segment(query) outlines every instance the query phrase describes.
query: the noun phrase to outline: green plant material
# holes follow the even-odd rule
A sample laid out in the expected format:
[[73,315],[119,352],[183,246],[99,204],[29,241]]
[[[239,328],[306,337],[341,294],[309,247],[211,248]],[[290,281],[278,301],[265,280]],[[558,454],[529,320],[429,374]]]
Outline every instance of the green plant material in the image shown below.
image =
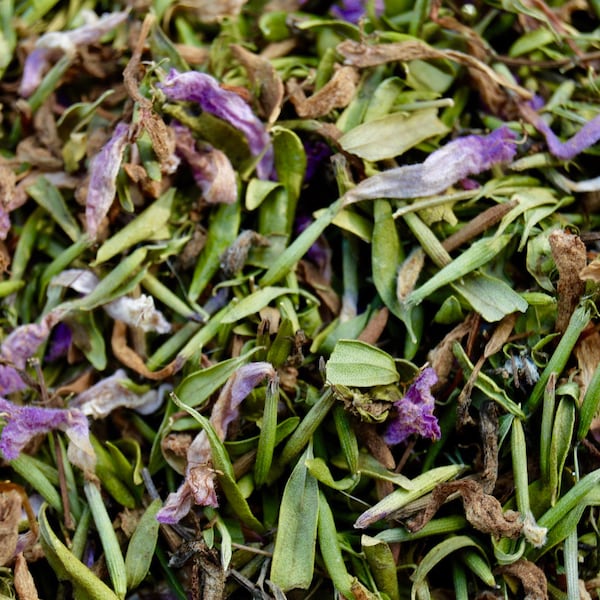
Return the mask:
[[466,550],[461,554],[461,559],[467,567],[489,587],[494,587],[496,584],[495,578],[486,559],[482,555],[481,553],[473,550]]
[[358,441],[348,412],[340,404],[333,407],[333,417],[336,430],[345,460],[349,468],[352,475],[357,474],[359,466],[359,452]]
[[560,401],[557,408],[554,420],[550,449],[549,474],[549,485],[551,492],[551,504],[555,503],[560,494],[561,483],[563,471],[567,457],[571,450],[571,445],[575,422],[575,403],[573,399],[563,395]]
[[566,580],[567,596],[568,600],[573,600],[581,598],[579,582],[579,569],[578,538],[577,531],[575,528],[565,539],[563,550],[564,554],[564,568],[566,576]]
[[361,546],[373,575],[378,591],[386,595],[391,600],[400,600],[400,594],[396,569],[396,564],[391,550],[388,544],[378,539],[365,535],[361,535]]
[[127,580],[125,562],[110,518],[108,514],[100,491],[96,484],[89,481],[84,483],[84,490],[93,519],[101,541],[108,570],[115,593],[119,598],[124,598],[127,591]]
[[590,308],[587,304],[582,304],[573,312],[566,330],[560,340],[552,356],[540,376],[532,391],[528,400],[524,406],[525,413],[531,414],[537,407],[543,396],[546,385],[551,374],[555,373],[557,376],[561,374],[578,339],[581,333],[590,321]]
[[393,359],[389,354],[375,347],[361,341],[348,339],[338,341],[326,366],[326,372],[327,382],[331,385],[341,385],[357,387],[370,387],[395,383],[400,379]]
[[284,446],[276,463],[281,467],[288,463],[298,455],[309,442],[313,434],[331,409],[336,401],[331,389],[327,389],[304,417],[298,426],[294,431]]
[[461,465],[450,465],[442,467],[437,467],[417,477],[412,481],[413,489],[410,490],[398,489],[389,494],[376,504],[361,514],[354,524],[354,528],[364,528],[375,522],[389,518],[396,512],[406,505],[423,496],[434,489],[439,484],[451,480],[460,474],[465,468]]
[[402,113],[393,113],[375,120],[371,120],[350,130],[341,137],[339,142],[344,150],[367,160],[374,161],[396,157],[429,138],[447,133],[448,129],[437,117],[437,110],[431,108],[414,112],[407,116]]
[[[475,379],[474,386],[480,390],[490,399],[497,403],[503,408],[519,419],[524,419],[525,415],[518,404],[509,398],[505,391],[498,386],[494,380],[480,371]],[[453,346],[453,353],[461,366],[466,380],[469,380],[473,371],[473,366],[460,344],[456,343]]]
[[220,485],[235,514],[247,525],[256,531],[260,532],[264,529],[262,525],[253,514],[234,476],[233,468],[225,447],[207,418],[201,415],[194,409],[181,402],[176,395],[172,393],[172,400],[178,407],[186,412],[196,420],[205,431],[211,447],[213,468],[217,474]]
[[120,231],[104,242],[97,252],[95,264],[100,264],[108,260],[139,242],[153,240],[161,240],[168,239],[171,235],[167,224],[171,214],[172,206],[175,196],[175,189],[171,189],[166,192]]
[[68,236],[75,244],[81,237],[81,232],[79,226],[71,214],[66,203],[59,190],[44,177],[40,176],[35,182],[27,188],[27,193],[41,206],[47,211]]
[[305,460],[307,469],[314,478],[326,486],[337,490],[344,491],[352,489],[358,482],[358,478],[356,474],[353,474],[336,481],[326,463],[322,458],[314,458]]
[[219,269],[219,260],[224,251],[234,242],[238,234],[241,216],[239,203],[230,204],[223,204],[215,209],[210,219],[207,240],[195,268],[193,276],[188,292],[188,296],[191,301],[195,302],[203,291],[208,283]]
[[438,535],[454,533],[463,530],[467,522],[463,516],[457,515],[447,517],[443,517],[429,521],[424,527],[415,532],[411,532],[404,528],[393,528],[387,529],[377,534],[376,538],[387,543],[392,543],[410,541]]
[[63,509],[61,497],[55,486],[55,484],[48,479],[47,475],[43,472],[35,459],[26,454],[21,453],[18,457],[10,462],[11,468],[30,484],[55,511],[62,512]]
[[308,589],[313,579],[318,518],[319,514],[319,492],[317,480],[311,475],[306,467],[305,462],[312,457],[312,450],[308,447],[296,464],[285,487],[281,501],[279,518],[270,575],[271,580],[285,592],[295,588]]
[[125,568],[127,580],[127,587],[129,590],[134,589],[142,583],[149,571],[154,551],[158,538],[159,524],[155,517],[162,504],[161,499],[155,499],[147,508],[141,518],[129,542],[125,558]]
[[45,554],[58,578],[71,582],[77,592],[92,600],[115,600],[122,596],[116,594],[86,566],[74,556],[53,532],[49,525],[46,514],[47,506],[43,505],[39,513],[40,541]]
[[524,430],[521,420],[513,418],[511,432],[511,451],[513,467],[516,502],[519,511],[524,517],[530,513],[530,504],[527,467],[527,454]]
[[348,572],[344,562],[340,546],[337,537],[337,533],[334,518],[331,509],[323,492],[318,491],[318,537],[320,552],[329,575],[336,589],[347,598],[354,599],[353,587],[356,583],[354,579]]
[[577,432],[577,442],[582,441],[588,433],[592,421],[597,414],[600,406],[600,364],[594,372],[583,397],[579,413],[579,420]]
[[550,465],[552,460],[551,449],[552,434],[556,401],[555,396],[556,377],[553,373],[549,378],[544,392],[542,414],[540,441],[540,465],[541,479],[545,484],[549,484],[550,478]]
[[304,290],[281,287],[265,287],[245,297],[235,304],[231,304],[229,308],[222,318],[221,323],[226,324],[235,323],[251,315],[257,313],[275,299],[285,294],[300,294],[317,303],[317,299],[311,294]]
[[424,592],[428,587],[426,578],[430,571],[437,565],[447,556],[464,548],[472,547],[479,548],[478,544],[469,537],[464,535],[459,535],[448,538],[439,543],[430,550],[421,560],[416,570],[411,576],[413,583],[411,591],[411,600],[417,597],[421,597]]
[[274,452],[276,440],[277,420],[277,412],[279,400],[279,386],[278,382],[272,385],[268,385],[266,393],[261,426],[261,431],[258,443],[256,459],[254,467],[254,479],[257,486],[263,485],[266,481],[274,456]]

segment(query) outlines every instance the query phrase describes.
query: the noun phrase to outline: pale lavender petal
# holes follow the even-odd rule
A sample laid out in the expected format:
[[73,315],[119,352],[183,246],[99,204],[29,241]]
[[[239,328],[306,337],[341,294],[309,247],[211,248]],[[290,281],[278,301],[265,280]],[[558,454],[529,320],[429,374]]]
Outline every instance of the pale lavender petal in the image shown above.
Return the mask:
[[20,369],[25,369],[27,359],[34,355],[38,348],[48,337],[53,326],[59,321],[63,314],[62,310],[49,312],[39,323],[26,324],[18,327],[5,338],[0,347],[0,357],[5,361]]
[[123,369],[118,369],[113,375],[103,379],[75,397],[70,403],[70,407],[78,409],[83,414],[91,416],[95,419],[104,418],[114,410],[121,407],[130,408],[147,414],[146,408],[150,407],[154,410],[158,409],[163,400],[165,390],[153,389],[139,393],[132,389],[131,383]]
[[0,240],[5,240],[11,228],[11,223],[8,210],[4,206],[0,204]]
[[24,65],[23,73],[19,89],[19,93],[22,97],[27,98],[38,88],[43,77],[50,65],[50,59],[53,53],[52,49],[40,47],[41,48],[34,48],[27,58]]
[[70,458],[79,466],[87,470],[95,464],[95,455],[89,439],[89,427],[87,419],[83,413],[77,410],[55,409],[16,405],[4,398],[0,398],[0,414],[6,421],[0,439],[0,450],[7,461],[15,459],[29,442],[37,435],[44,434],[57,429],[66,433],[70,441],[68,453]]
[[[367,0],[342,0],[332,7],[331,10],[332,15],[339,19],[341,19],[356,24],[366,13]],[[384,10],[384,4],[383,0],[375,0],[375,10],[377,15],[381,15]]]
[[429,155],[423,163],[394,168],[368,178],[344,195],[344,204],[350,204],[359,200],[382,198],[413,198],[437,194],[442,192],[449,187],[469,176],[478,174],[489,169],[493,166],[512,160],[516,152],[515,135],[506,127],[502,127],[485,136],[472,135],[456,139]]
[[145,332],[153,332],[164,334],[171,331],[171,325],[160,311],[155,307],[153,297],[142,293],[139,297],[134,298],[127,296],[122,297],[105,305],[104,308],[111,318],[125,322],[126,324],[140,329]]
[[195,71],[180,73],[172,68],[164,82],[158,86],[170,100],[195,102],[205,111],[228,122],[244,134],[248,142],[251,153],[255,156],[263,155],[257,167],[257,173],[260,178],[266,179],[271,175],[273,168],[273,152],[269,135],[266,130],[264,125],[253,112],[251,108],[238,94],[220,87],[218,82],[213,76]]
[[78,46],[94,43],[107,33],[111,31],[127,18],[128,10],[106,14],[93,22],[73,30],[62,32],[49,32],[41,36],[37,41],[34,49],[27,58],[24,67],[23,74],[19,90],[21,96],[27,98],[37,89],[45,73],[49,69],[51,62],[62,54],[74,54]]
[[397,415],[389,425],[384,435],[384,441],[388,444],[392,445],[400,443],[407,439],[410,435],[415,434],[432,439],[438,439],[441,434],[437,419],[433,414],[435,402],[430,389],[438,380],[435,370],[429,367],[423,370],[409,388],[405,395],[398,401],[394,403]]
[[14,392],[24,390],[27,386],[15,368],[8,365],[0,365],[0,395],[7,395]]
[[201,188],[204,200],[209,203],[220,203],[233,204],[237,199],[237,183],[236,174],[230,161],[224,153],[206,144],[203,148],[199,149],[191,132],[187,127],[179,124],[172,125],[176,135],[176,151],[189,165],[196,183]]
[[126,123],[120,122],[116,127],[113,135],[91,162],[90,171],[90,178],[86,202],[86,229],[92,239],[96,239],[101,222],[107,214],[114,199],[116,190],[116,180],[121,164],[128,139],[129,127]]
[[600,115],[589,121],[572,137],[568,140],[564,142],[561,141],[542,117],[529,106],[523,106],[521,109],[523,115],[538,131],[544,135],[550,153],[559,159],[567,161],[572,159],[580,153],[595,144],[600,140]]
[[193,495],[190,487],[185,481],[177,491],[169,494],[163,506],[157,513],[156,517],[159,522],[165,524],[176,524],[188,514],[191,509],[193,502]]

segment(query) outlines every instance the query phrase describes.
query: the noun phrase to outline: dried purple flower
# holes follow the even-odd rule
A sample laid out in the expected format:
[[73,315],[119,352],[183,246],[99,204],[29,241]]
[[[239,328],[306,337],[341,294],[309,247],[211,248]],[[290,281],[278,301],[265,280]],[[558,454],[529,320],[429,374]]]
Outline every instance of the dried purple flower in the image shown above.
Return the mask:
[[[332,6],[331,12],[334,17],[356,24],[366,13],[366,8],[367,0],[342,0],[336,5]],[[375,11],[378,16],[384,12],[384,4],[383,0],[375,0]]]
[[431,388],[438,380],[436,373],[433,368],[429,367],[422,371],[410,386],[405,395],[398,401],[394,403],[398,415],[389,425],[384,435],[384,441],[388,444],[392,445],[401,443],[411,435],[415,433],[434,440],[439,438],[441,434],[437,419],[433,414],[435,401],[431,393]]
[[62,32],[50,32],[43,35],[37,40],[35,48],[29,55],[25,63],[19,91],[21,96],[27,98],[37,89],[45,72],[50,68],[50,63],[62,54],[73,56],[78,46],[94,43],[117,26],[127,18],[128,10],[105,14],[99,18],[92,12],[93,22],[70,31]]
[[218,82],[213,76],[195,71],[180,73],[173,68],[159,87],[169,99],[179,101],[192,101],[198,103],[202,110],[210,113],[228,122],[244,134],[248,142],[251,153],[255,156],[263,155],[257,166],[257,173],[260,178],[265,179],[269,178],[273,169],[273,151],[270,139],[264,125],[252,111],[250,107],[238,94],[220,87]]
[[[172,524],[176,523],[188,513],[194,500],[196,505],[218,507],[214,478],[215,474],[211,466],[211,449],[205,432],[201,431],[194,439],[188,450],[186,473],[184,481],[177,492],[169,494],[162,509],[157,513],[157,518],[161,523]],[[238,417],[240,404],[260,382],[267,377],[271,383],[277,380],[276,371],[269,362],[255,362],[242,366],[235,374],[231,376],[223,388],[212,410],[210,422],[220,439],[225,439],[229,424]]]
[[176,135],[176,152],[190,165],[195,182],[202,191],[203,197],[207,203],[220,203],[233,204],[237,199],[237,186],[236,173],[226,155],[219,150],[205,144],[203,148],[199,149],[191,132],[187,127],[176,123],[171,125]]
[[495,165],[512,160],[516,152],[515,135],[505,125],[485,136],[471,135],[456,139],[429,155],[422,164],[409,165],[391,169],[368,178],[344,195],[345,204],[367,199],[386,198],[413,198],[437,194],[466,177],[486,171]]
[[26,388],[25,384],[16,369],[25,369],[27,360],[35,354],[39,347],[48,337],[52,328],[58,323],[64,314],[63,309],[56,309],[49,313],[38,323],[33,323],[19,326],[4,339],[0,347],[0,359],[7,364],[0,365],[0,394],[5,395]]
[[568,141],[563,142],[559,139],[546,122],[529,104],[525,104],[520,107],[522,116],[544,135],[550,153],[559,159],[567,161],[572,159],[583,151],[596,143],[600,140],[600,114],[588,122],[572,137]]
[[93,159],[90,166],[90,178],[86,201],[86,226],[87,232],[92,239],[96,239],[101,222],[107,214],[114,199],[116,190],[116,180],[128,140],[129,126],[122,122],[117,125],[111,138]]
[[64,432],[70,440],[68,451],[68,459],[85,471],[92,472],[94,468],[96,457],[89,439],[89,427],[87,419],[81,411],[74,409],[56,409],[27,406],[20,406],[0,397],[0,415],[7,421],[0,438],[0,449],[6,460],[11,460],[16,458],[27,444],[37,435],[44,434],[57,429]]

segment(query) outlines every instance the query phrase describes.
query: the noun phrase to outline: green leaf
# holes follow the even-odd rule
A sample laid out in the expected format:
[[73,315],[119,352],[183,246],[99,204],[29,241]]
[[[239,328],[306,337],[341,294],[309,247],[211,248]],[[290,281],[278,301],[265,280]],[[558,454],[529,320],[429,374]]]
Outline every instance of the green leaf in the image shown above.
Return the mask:
[[73,555],[63,543],[59,540],[50,527],[46,514],[47,506],[43,504],[38,516],[40,532],[40,541],[46,557],[59,579],[69,581],[74,587],[77,592],[90,600],[118,600],[118,596],[86,566]]
[[334,489],[343,491],[348,490],[355,486],[359,479],[355,474],[337,481],[335,481],[327,464],[322,458],[314,458],[305,460],[307,469],[314,478],[325,485]]
[[343,385],[349,387],[370,387],[395,383],[400,379],[394,361],[390,355],[376,347],[358,340],[340,340],[336,345],[326,366],[326,374],[327,382],[331,385]]
[[175,195],[175,188],[171,188],[128,224],[104,242],[97,252],[95,264],[100,264],[138,243],[143,241],[168,239],[170,235],[167,224],[171,214],[171,209]]
[[235,323],[249,316],[257,313],[275,299],[285,294],[301,294],[318,304],[318,301],[313,295],[302,289],[298,289],[279,287],[265,287],[243,298],[236,304],[231,304],[229,309],[224,316],[222,320],[222,324]]
[[72,215],[60,191],[44,177],[40,175],[33,185],[27,186],[27,192],[39,205],[43,207],[73,242],[77,242],[82,236],[80,228],[77,222]]
[[135,530],[129,542],[125,559],[125,566],[127,581],[127,586],[129,590],[135,589],[144,579],[149,571],[158,537],[159,528],[160,524],[155,517],[162,505],[161,499],[156,499],[149,505],[139,521]]
[[125,568],[125,563],[116,534],[99,489],[95,483],[87,480],[84,484],[84,490],[92,515],[97,530],[101,541],[109,574],[116,594],[120,598],[124,598],[127,591],[127,580]]
[[408,116],[404,113],[393,113],[357,126],[346,133],[338,140],[344,150],[370,161],[377,161],[396,157],[429,138],[446,134],[450,130],[437,118],[437,109],[429,108],[412,113]]
[[280,512],[271,568],[271,580],[285,592],[295,588],[308,589],[313,579],[319,501],[318,496],[319,492],[317,481],[310,473],[305,464],[311,457],[312,452],[307,449],[294,468],[285,487],[280,507]]

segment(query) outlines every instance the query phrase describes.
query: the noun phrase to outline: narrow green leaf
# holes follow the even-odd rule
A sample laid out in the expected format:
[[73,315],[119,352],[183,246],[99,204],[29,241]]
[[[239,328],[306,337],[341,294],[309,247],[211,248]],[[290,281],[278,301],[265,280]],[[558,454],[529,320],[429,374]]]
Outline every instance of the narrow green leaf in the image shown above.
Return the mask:
[[311,450],[307,449],[295,466],[285,487],[280,506],[280,512],[271,568],[271,580],[285,592],[295,588],[308,589],[313,579],[319,503],[317,481],[309,472],[305,464],[312,454]]
[[230,204],[220,204],[211,215],[209,222],[207,238],[204,247],[196,265],[188,293],[190,301],[195,302],[219,269],[221,255],[235,240],[238,234],[241,220],[241,213],[240,202]]
[[337,530],[332,511],[323,492],[318,491],[318,538],[320,551],[328,573],[336,589],[345,597],[351,599],[355,598],[353,591],[355,580],[348,572],[344,562],[337,536]]
[[39,205],[43,207],[74,243],[81,239],[81,231],[79,225],[72,215],[62,195],[58,189],[44,177],[41,176],[36,179],[35,183],[27,187],[27,192]]
[[230,307],[222,319],[223,324],[235,323],[243,319],[260,311],[275,299],[285,294],[300,294],[308,298],[318,304],[318,300],[311,294],[301,289],[296,289],[281,287],[266,287],[256,291],[245,297],[235,304],[231,304]]
[[265,401],[256,458],[254,468],[254,478],[257,486],[261,486],[266,482],[268,473],[273,461],[273,455],[276,441],[277,421],[277,412],[279,400],[279,384],[277,380],[273,385],[269,384],[267,390],[265,397]]
[[381,349],[361,341],[350,340],[340,340],[335,346],[326,367],[327,382],[331,385],[343,385],[349,387],[370,387],[395,383],[400,379],[393,358]]
[[396,562],[388,544],[382,540],[365,535],[361,535],[361,546],[368,563],[379,592],[386,594],[390,600],[400,600],[400,593],[398,583],[398,576],[396,570]]
[[161,499],[155,499],[147,508],[141,518],[129,542],[125,559],[125,567],[127,579],[127,586],[129,590],[135,589],[144,579],[149,571],[156,544],[158,539],[159,523],[155,517],[162,505]]
[[327,464],[322,458],[314,458],[305,460],[307,469],[315,479],[327,486],[337,490],[348,490],[355,486],[359,479],[355,474],[337,481],[335,481]]
[[35,459],[25,453],[21,453],[18,457],[10,462],[10,466],[36,490],[52,508],[61,513],[63,510],[61,497],[57,489],[38,466]]
[[410,293],[405,302],[408,306],[418,304],[441,287],[461,278],[493,260],[506,246],[512,237],[511,233],[499,236],[489,237],[476,241],[449,264],[443,268],[420,287]]
[[410,490],[398,489],[385,497],[372,507],[361,514],[354,524],[354,527],[360,529],[365,528],[375,522],[388,518],[400,509],[416,499],[420,498],[432,490],[439,484],[452,479],[459,475],[465,468],[461,465],[450,465],[436,468],[435,468],[417,477],[412,481],[414,488]]
[[589,383],[583,398],[579,415],[579,422],[577,432],[577,441],[582,441],[587,435],[594,417],[598,414],[600,407],[600,363],[596,368]]
[[39,512],[38,518],[40,530],[40,541],[45,555],[59,579],[69,581],[74,586],[75,590],[90,600],[118,600],[118,596],[86,566],[73,555],[63,543],[59,540],[50,527],[46,514],[47,505],[43,505]]
[[96,484],[87,480],[84,484],[84,490],[92,515],[97,530],[101,541],[109,574],[116,594],[120,598],[124,598],[127,591],[127,580],[124,560],[117,537],[100,491]]
[[137,243],[145,241],[167,239],[170,235],[166,226],[171,214],[171,209],[175,195],[175,188],[171,188],[128,224],[104,242],[97,252],[95,264],[101,264]]
[[194,418],[206,433],[211,449],[213,467],[217,473],[220,485],[233,511],[249,527],[260,532],[265,529],[253,514],[246,500],[235,479],[232,465],[224,445],[207,418],[200,414],[194,409],[182,403],[174,393],[170,396],[176,405]]
[[570,451],[575,423],[575,403],[573,399],[564,395],[559,403],[556,412],[552,434],[550,450],[549,475],[549,485],[551,492],[551,501],[553,505],[560,494],[561,483],[565,462]]

